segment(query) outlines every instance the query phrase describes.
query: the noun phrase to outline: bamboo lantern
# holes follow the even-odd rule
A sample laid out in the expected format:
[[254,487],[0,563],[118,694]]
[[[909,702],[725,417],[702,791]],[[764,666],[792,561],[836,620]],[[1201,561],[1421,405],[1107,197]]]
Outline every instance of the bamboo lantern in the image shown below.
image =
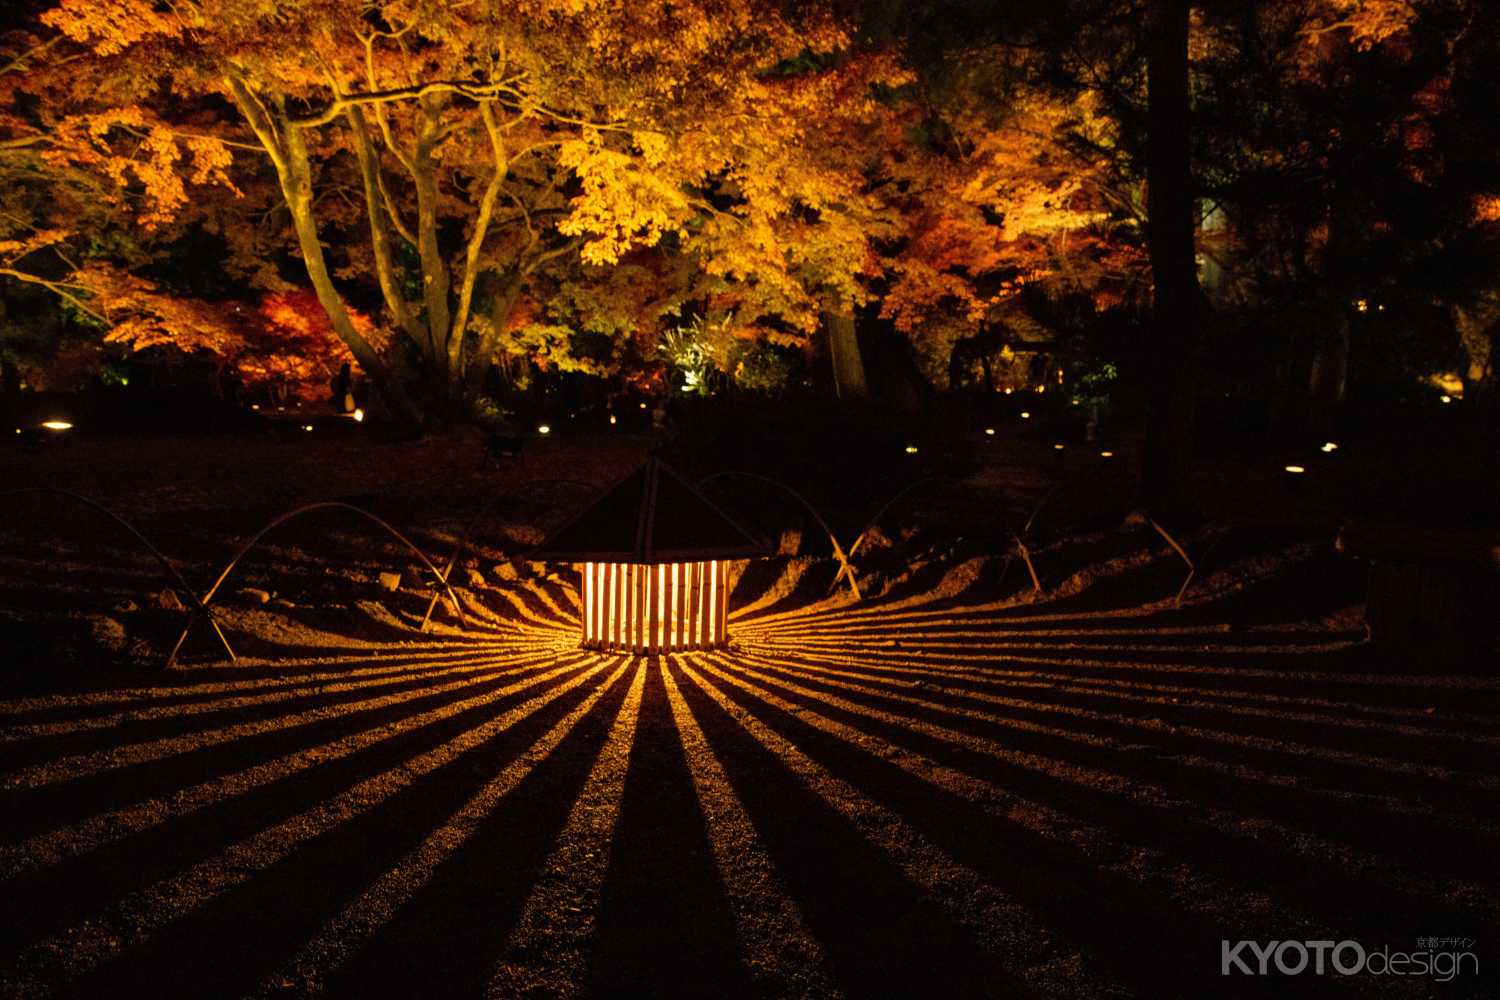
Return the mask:
[[575,564],[581,572],[582,616],[581,645],[586,648],[649,655],[672,651],[719,648],[728,645],[727,603],[729,562],[766,555],[766,547],[655,456],[544,542],[531,558]]

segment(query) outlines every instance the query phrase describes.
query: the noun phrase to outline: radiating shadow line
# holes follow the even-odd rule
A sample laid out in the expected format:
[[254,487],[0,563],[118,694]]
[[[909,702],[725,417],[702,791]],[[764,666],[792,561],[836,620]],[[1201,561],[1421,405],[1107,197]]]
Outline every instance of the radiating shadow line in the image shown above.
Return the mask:
[[606,742],[623,707],[636,673],[645,667],[639,660],[629,664],[607,693],[566,737],[487,812],[480,816],[462,844],[435,867],[430,876],[350,958],[326,978],[328,993],[340,996],[421,996],[431,992],[433,963],[442,969],[442,993],[452,996],[481,996],[507,935],[514,927],[600,754],[618,752]]
[[[209,711],[218,703],[243,699],[278,696],[306,689],[315,690],[327,685],[393,678],[450,663],[459,664],[495,654],[490,651],[467,651],[459,656],[430,658],[417,649],[400,658],[401,666],[388,663],[377,667],[338,669],[334,660],[324,661],[322,673],[308,674],[293,672],[283,682],[261,679],[197,684],[188,689],[114,686],[60,696],[19,699],[0,712],[0,723],[11,732],[68,732],[71,725],[80,730],[113,724],[112,718],[141,709],[195,711],[198,707]],[[152,675],[165,678],[171,674]]]
[[449,683],[497,674],[509,666],[503,659],[488,655],[475,657],[469,665],[445,663],[439,669],[347,684],[327,685],[313,692],[280,695],[272,697],[235,699],[238,704],[197,705],[186,711],[169,711],[159,715],[143,709],[103,719],[88,728],[18,737],[1,742],[11,780],[43,762],[65,762],[67,758],[82,759],[96,752],[102,735],[107,739],[112,760],[132,746],[200,736],[206,730],[215,729],[228,733],[267,720],[290,719],[341,705],[356,705],[417,690],[434,691]]
[[[712,673],[691,671],[696,683],[712,686],[725,700],[801,750],[836,777],[888,808],[951,857],[987,877],[997,887],[1020,901],[1049,927],[1078,946],[1091,972],[1124,982],[1139,996],[1196,996],[1203,971],[1160,961],[1160,943],[1168,940],[1185,955],[1218,956],[1218,941],[1245,936],[1217,915],[1186,910],[1152,890],[1002,816],[985,811],[963,797],[924,780],[841,737],[823,731]],[[1235,995],[1235,982],[1226,981],[1224,995]]]
[[542,689],[556,681],[564,685],[571,683],[582,655],[555,662],[549,670],[512,687],[483,691],[474,697],[447,703],[374,729],[356,732],[193,785],[176,789],[167,804],[154,799],[96,813],[72,825],[50,829],[16,845],[0,848],[0,860],[10,877],[96,851],[159,824],[206,808],[222,806],[235,797],[253,793],[258,787],[285,779],[303,767],[328,765],[396,737],[488,703],[499,702],[519,692]]
[[[1500,742],[1477,735],[1467,748],[1459,742],[1463,734],[1410,733],[1369,721],[1311,716],[1301,720],[1276,711],[1238,704],[1231,708],[1135,695],[1131,691],[1063,690],[1051,685],[1015,685],[1000,691],[951,690],[925,680],[919,684],[844,670],[834,670],[787,657],[761,656],[745,652],[736,657],[738,663],[770,670],[823,690],[858,693],[988,722],[1025,719],[1059,728],[1085,729],[1093,735],[1112,735],[1128,743],[1142,735],[1159,740],[1165,727],[1176,740],[1192,739],[1240,762],[1248,757],[1266,763],[1315,759],[1326,766],[1345,770],[1356,780],[1375,771],[1384,780],[1395,772],[1421,782],[1450,783],[1452,770],[1471,770],[1477,778],[1487,774]],[[1380,738],[1380,752],[1371,751],[1372,735]],[[1500,781],[1491,789],[1500,794]]]
[[80,703],[57,712],[43,709],[2,719],[8,729],[0,735],[0,745],[21,743],[45,737],[60,737],[113,728],[125,722],[175,718],[180,719],[205,716],[216,712],[298,699],[311,692],[339,691],[449,671],[496,660],[502,655],[498,650],[481,650],[459,657],[430,660],[408,658],[404,666],[379,670],[330,673],[315,679],[295,680],[284,684],[262,683],[214,693],[202,692],[193,695],[157,694],[150,689],[133,689],[129,697]]
[[714,863],[707,829],[663,686],[659,663],[649,661],[635,738],[631,746],[620,810],[596,917],[596,934],[586,971],[587,993],[592,996],[717,997],[750,996],[751,984],[737,947],[733,917]]
[[677,687],[777,868],[779,876],[799,905],[830,963],[836,983],[851,997],[933,996],[968,997],[1014,994],[1014,977],[983,952],[969,933],[938,907],[884,853],[869,843],[854,825],[791,772],[776,754],[748,734],[739,722],[707,694],[690,658],[668,664]]
[[606,875],[610,844],[618,823],[629,756],[637,725],[645,679],[645,662],[632,661],[633,680],[625,701],[550,853],[540,866],[539,873],[483,990],[485,996],[501,997],[549,994],[557,1000],[578,996],[586,979],[586,964],[595,934],[600,891]]
[[504,670],[524,668],[537,657],[523,657],[514,664],[485,664],[475,667],[443,671],[411,680],[362,687],[317,700],[314,705],[281,715],[263,711],[225,714],[249,716],[243,721],[218,720],[218,724],[189,727],[184,733],[162,736],[139,742],[130,739],[129,729],[121,742],[73,756],[19,768],[6,776],[10,787],[24,792],[54,784],[74,782],[123,767],[144,765],[188,751],[201,752],[218,745],[231,744],[266,732],[272,720],[278,724],[275,728],[289,731],[322,721],[336,708],[352,715],[422,696],[435,695],[491,680]]
[[718,875],[726,888],[734,916],[742,961],[750,973],[756,993],[761,996],[838,996],[827,957],[809,928],[800,906],[788,895],[777,873],[775,861],[756,835],[755,828],[681,694],[673,675],[680,671],[679,657],[670,657],[662,676],[673,717],[684,747],[698,799],[702,804]]
[[[1211,706],[1226,713],[1280,711],[1322,724],[1359,728],[1374,727],[1398,734],[1485,744],[1500,739],[1500,717],[1474,714],[1436,716],[1424,708],[1372,705],[1360,702],[1257,692],[1242,692],[1220,686],[1165,684],[1125,675],[1109,678],[1077,675],[1063,670],[1008,669],[932,661],[926,657],[889,664],[873,664],[868,657],[766,647],[754,643],[740,643],[743,656],[761,655],[840,675],[878,680],[891,686],[930,687],[936,683],[953,692],[978,697],[1028,690],[1069,695],[1083,695],[1140,700],[1190,699],[1198,706]],[[1448,732],[1456,724],[1471,726],[1478,732]],[[1482,731],[1495,729],[1495,737]]]
[[1191,725],[1179,717],[1165,723],[1162,717],[1175,715],[1164,708],[1155,716],[1143,712],[1134,716],[1032,700],[1010,699],[1008,704],[992,702],[988,711],[964,705],[943,704],[940,692],[895,691],[810,676],[777,661],[740,657],[736,663],[768,669],[804,686],[812,697],[838,695],[906,719],[935,721],[973,735],[1008,736],[1019,726],[1042,736],[1098,742],[1100,738],[1117,741],[1121,746],[1137,746],[1142,741],[1162,745],[1164,752],[1192,752],[1191,768],[1214,767],[1214,757],[1224,760],[1218,769],[1230,776],[1248,761],[1265,764],[1272,775],[1305,762],[1314,762],[1326,772],[1373,795],[1382,795],[1395,786],[1410,786],[1410,794],[1440,795],[1462,799],[1482,813],[1495,808],[1492,800],[1486,808],[1486,795],[1500,794],[1500,784],[1484,774],[1452,776],[1448,765],[1436,766],[1318,745],[1296,743],[1228,730],[1217,730]]
[[[201,666],[181,665],[173,671],[151,674],[148,687],[131,686],[124,693],[148,691],[153,697],[165,693],[185,698],[202,697],[213,698],[224,692],[260,690],[265,683],[316,683],[333,677],[369,671],[389,670],[394,663],[441,663],[444,659],[468,657],[483,652],[501,653],[531,645],[529,640],[498,642],[472,641],[451,644],[441,643],[405,644],[388,653],[376,648],[366,655],[340,650],[338,654],[262,661],[247,656],[231,669],[219,664]],[[112,686],[93,688],[84,692],[21,698],[0,702],[0,711],[28,713],[55,713],[65,711],[71,703],[103,703],[100,699],[118,698],[122,693],[116,678],[106,680]],[[363,662],[376,665],[360,667]]]
[[[1295,754],[1239,754],[1202,741],[1174,736],[1169,742],[1146,730],[1126,735],[1146,742],[1101,747],[1090,730],[1034,730],[1012,736],[1012,726],[994,725],[908,704],[905,699],[865,698],[845,690],[828,691],[771,677],[758,671],[746,676],[744,660],[736,660],[726,675],[748,677],[798,703],[814,705],[821,714],[853,719],[865,712],[894,731],[913,731],[963,752],[971,738],[992,746],[983,755],[1003,754],[1010,743],[1055,740],[1068,749],[1052,753],[1078,762],[1101,757],[1092,766],[1100,773],[1140,779],[1142,770],[1159,780],[1164,791],[1185,786],[1195,799],[1233,813],[1252,806],[1260,817],[1279,819],[1294,833],[1311,817],[1323,816],[1343,843],[1378,854],[1398,856],[1411,866],[1464,880],[1472,878],[1476,859],[1500,848],[1500,840],[1480,819],[1498,814],[1494,801],[1478,802],[1470,789],[1446,788],[1426,796],[1443,800],[1449,811],[1443,814],[1428,808],[1416,815],[1409,806],[1421,783],[1400,801],[1390,798],[1390,773],[1342,775],[1337,767],[1315,764],[1319,787],[1285,780],[1285,771],[1304,763]],[[1357,798],[1334,801],[1331,794],[1346,795],[1351,785],[1364,790]],[[1241,757],[1276,766],[1253,772]],[[849,720],[847,724],[868,730],[863,723]],[[975,774],[988,774],[982,765]]]
[[[1426,919],[1448,920],[1456,925],[1472,925],[1476,914],[1432,897],[1427,885],[1409,880],[1390,886],[1326,867],[1293,843],[1307,839],[1305,830],[1292,829],[1290,840],[1271,843],[1235,829],[1220,829],[1183,811],[1179,805],[1138,793],[1130,783],[1116,788],[1076,771],[1081,766],[1107,775],[1119,753],[1060,741],[1050,760],[1073,766],[1062,779],[1043,767],[1012,762],[890,720],[871,717],[779,686],[756,693],[731,674],[710,670],[709,676],[725,693],[770,725],[762,710],[828,746],[867,755],[844,736],[834,736],[767,700],[782,697],[788,705],[809,708],[838,727],[873,736],[1007,789],[1030,789],[1022,793],[1034,801],[1063,803],[1063,809],[1078,817],[1109,818],[1136,843],[1153,846],[1169,835],[1179,850],[1191,845],[1190,862],[1234,882],[1242,882],[1251,860],[1263,871],[1296,871],[1299,885],[1316,886],[1304,895],[1310,912],[1321,912],[1329,900],[1358,900],[1379,912],[1416,912]],[[1211,779],[1186,789],[1198,800],[1219,802],[1228,815],[1215,818],[1232,823],[1245,795],[1226,793]],[[1129,782],[1168,782],[1159,788],[1170,789],[1174,773],[1181,783],[1181,770],[1173,762],[1142,774],[1120,773]],[[1265,809],[1278,798],[1273,795],[1256,804]],[[1357,906],[1340,917],[1363,911]]]
[[530,674],[546,672],[548,663],[527,668],[521,678],[511,672],[505,676],[467,682],[444,692],[412,694],[404,699],[319,718],[283,728],[270,727],[241,737],[232,743],[219,743],[136,764],[129,764],[83,777],[27,789],[0,792],[0,804],[8,807],[14,822],[0,836],[22,836],[84,818],[101,808],[149,800],[178,785],[196,783],[274,759],[292,751],[320,745],[349,734],[388,725],[410,715],[495,690]]
[[[593,658],[580,669],[580,683],[555,687],[511,706],[488,704],[425,732],[385,768],[331,796],[310,800],[312,811],[291,810],[287,818],[227,847],[219,843],[218,854],[106,906],[105,912],[71,928],[64,937],[76,950],[65,967],[45,970],[69,982],[70,992],[92,997],[112,989],[124,995],[240,996],[339,908],[341,902],[398,859],[431,831],[431,816],[452,810],[581,700],[602,680],[605,667]],[[30,949],[24,967],[29,973],[57,951],[57,937]]]
[[610,675],[523,754],[482,787],[456,811],[443,819],[417,847],[378,877],[300,947],[298,954],[260,985],[259,994],[272,994],[281,980],[320,981],[340,967],[384,927],[431,880],[436,870],[467,842],[504,797],[513,793],[526,776],[556,749],[624,674],[634,675],[610,736],[628,735],[633,723],[644,672],[626,658],[614,658],[605,669]]
[[[1374,704],[1442,704],[1449,702],[1488,710],[1492,701],[1500,710],[1500,689],[1488,680],[1464,676],[1393,675],[1374,673],[1339,673],[1295,668],[1295,663],[1275,669],[1188,663],[1165,665],[1151,663],[1027,655],[1018,652],[991,655],[976,649],[937,656],[923,650],[922,663],[940,665],[950,659],[957,664],[989,667],[1002,670],[1032,665],[1066,671],[1076,676],[1112,679],[1142,675],[1155,679],[1186,683],[1208,679],[1246,691],[1266,691],[1281,694],[1304,694],[1316,697],[1339,697],[1357,691],[1364,700]],[[842,652],[856,652],[870,664],[909,663],[915,651],[849,647]],[[747,647],[779,652],[780,647],[747,643]],[[837,650],[818,650],[819,655],[836,655]]]

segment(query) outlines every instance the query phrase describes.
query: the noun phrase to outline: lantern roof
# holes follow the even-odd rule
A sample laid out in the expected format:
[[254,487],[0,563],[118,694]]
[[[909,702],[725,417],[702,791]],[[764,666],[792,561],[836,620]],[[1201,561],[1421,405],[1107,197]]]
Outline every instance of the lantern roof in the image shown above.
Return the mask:
[[557,530],[529,556],[535,560],[563,562],[610,562],[648,564],[760,557],[770,554],[765,543],[729,516],[668,465],[652,455],[645,464],[623,479],[589,507]]

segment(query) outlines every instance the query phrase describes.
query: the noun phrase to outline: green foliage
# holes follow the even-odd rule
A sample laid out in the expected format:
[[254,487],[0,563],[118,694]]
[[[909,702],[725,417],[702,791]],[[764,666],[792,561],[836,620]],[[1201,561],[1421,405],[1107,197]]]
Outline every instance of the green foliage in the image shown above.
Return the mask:
[[733,353],[734,365],[732,370],[735,387],[755,393],[774,394],[786,392],[794,383],[801,367],[801,356],[795,350],[757,341],[737,343]]

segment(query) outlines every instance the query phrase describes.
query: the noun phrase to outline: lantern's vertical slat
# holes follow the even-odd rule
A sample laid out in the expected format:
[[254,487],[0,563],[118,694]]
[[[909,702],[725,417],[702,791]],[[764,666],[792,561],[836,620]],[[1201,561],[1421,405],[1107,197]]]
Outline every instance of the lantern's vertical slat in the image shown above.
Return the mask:
[[705,608],[708,625],[708,644],[713,645],[717,639],[716,629],[717,619],[715,609],[717,602],[718,568],[718,561],[712,561],[709,566],[710,576],[708,592],[708,598]]
[[603,564],[593,564],[594,572],[594,593],[596,605],[594,609],[594,635],[596,640],[603,640],[604,607],[602,599],[603,581],[606,568]]
[[695,634],[695,643],[700,648],[706,645],[706,627],[703,612],[703,603],[706,586],[706,576],[707,568],[706,563],[700,561],[696,567],[696,572],[694,600]]
[[684,606],[683,646],[687,649],[696,648],[696,616],[697,562],[686,563],[684,569],[684,590],[683,594]]
[[639,638],[636,643],[636,652],[649,652],[651,644],[651,584],[649,567],[636,567],[636,591],[640,596],[640,602],[636,607],[636,633]]
[[622,565],[615,568],[617,598],[618,602],[616,610],[615,633],[615,642],[617,647],[626,641],[629,618],[628,610],[629,606],[628,577],[628,567]]
[[655,586],[655,600],[651,602],[651,612],[656,618],[651,623],[651,652],[657,652],[661,647],[661,638],[666,632],[666,565],[658,563],[651,581]]
[[604,566],[604,585],[600,593],[602,621],[601,638],[607,643],[612,643],[612,624],[615,619],[614,564],[609,564]]
[[626,589],[628,601],[627,613],[622,623],[623,645],[625,649],[632,652],[636,651],[638,635],[637,592],[636,566],[627,564],[622,570],[626,583]]
[[695,596],[696,640],[699,647],[705,647],[707,643],[707,626],[704,610],[708,586],[708,564],[701,561],[698,565],[698,578]]
[[680,649],[688,644],[684,631],[686,617],[686,585],[687,565],[679,563],[673,563],[673,647]]
[[625,621],[625,596],[622,567],[618,565],[612,565],[611,570],[612,579],[611,586],[611,620],[610,631],[611,641],[617,648],[621,640],[621,633],[622,625]]
[[708,564],[704,563],[698,568],[701,575],[697,581],[697,633],[699,646],[708,646]]
[[727,599],[728,593],[727,570],[727,562],[720,561],[717,565],[719,566],[719,584],[717,588],[718,605],[716,610],[717,622],[717,634],[721,641],[727,634]]
[[582,571],[582,615],[583,635],[585,647],[593,641],[592,626],[593,603],[592,598],[592,582],[593,566],[589,563],[584,563]]

